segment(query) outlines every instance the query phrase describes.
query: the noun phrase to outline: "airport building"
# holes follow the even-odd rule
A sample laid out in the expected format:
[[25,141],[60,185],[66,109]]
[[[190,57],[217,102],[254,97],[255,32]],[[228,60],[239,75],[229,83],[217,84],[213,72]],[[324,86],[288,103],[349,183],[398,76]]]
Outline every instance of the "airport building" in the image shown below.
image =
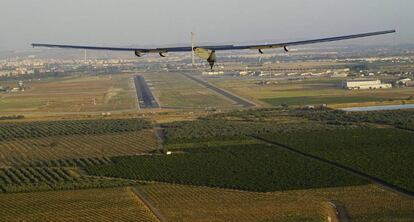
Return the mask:
[[344,88],[352,90],[363,89],[381,89],[392,88],[392,85],[387,83],[383,83],[379,80],[355,80],[353,81],[347,81],[343,83],[343,88]]

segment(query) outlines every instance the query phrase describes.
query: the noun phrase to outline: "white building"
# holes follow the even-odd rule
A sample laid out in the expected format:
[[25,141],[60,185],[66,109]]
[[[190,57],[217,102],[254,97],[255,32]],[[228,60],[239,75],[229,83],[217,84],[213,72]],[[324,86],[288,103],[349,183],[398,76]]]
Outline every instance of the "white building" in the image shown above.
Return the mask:
[[202,72],[202,75],[224,75],[224,72],[222,71],[211,71],[207,72]]
[[396,84],[401,85],[406,85],[410,83],[411,82],[413,81],[409,78],[404,78],[402,79],[401,79],[397,81],[396,80]]
[[383,83],[382,84],[380,80],[358,80],[354,81],[346,81],[343,85],[344,88],[352,90],[361,89],[379,89],[392,88],[392,86],[391,84]]

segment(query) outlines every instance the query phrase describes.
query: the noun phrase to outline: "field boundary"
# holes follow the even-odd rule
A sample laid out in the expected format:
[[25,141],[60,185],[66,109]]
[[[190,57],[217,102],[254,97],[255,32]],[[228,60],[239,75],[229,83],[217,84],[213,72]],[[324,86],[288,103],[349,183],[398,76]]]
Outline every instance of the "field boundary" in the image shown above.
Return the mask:
[[381,179],[367,174],[344,165],[342,165],[333,161],[327,160],[323,158],[297,150],[289,146],[276,142],[272,141],[256,136],[250,136],[253,138],[266,144],[294,153],[309,159],[316,160],[335,167],[346,171],[354,175],[358,176],[371,182],[385,189],[412,199],[414,199],[414,192],[395,185],[387,182]]
[[140,191],[138,187],[134,186],[136,187],[131,187],[131,189],[132,193],[136,195],[146,206],[156,217],[160,222],[167,222],[167,220],[160,211],[159,209],[158,209],[150,202],[148,198],[144,193]]

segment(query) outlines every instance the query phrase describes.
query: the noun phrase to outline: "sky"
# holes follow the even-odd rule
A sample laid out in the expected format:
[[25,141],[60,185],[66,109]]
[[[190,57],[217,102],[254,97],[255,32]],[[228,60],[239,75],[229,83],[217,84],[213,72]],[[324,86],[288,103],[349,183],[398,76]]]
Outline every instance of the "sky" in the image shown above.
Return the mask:
[[195,31],[197,42],[222,43],[236,43],[250,41],[260,42],[260,40],[298,40],[392,29],[398,29],[396,35],[359,40],[353,40],[353,43],[403,44],[414,43],[414,0],[253,0],[90,0],[0,0],[0,50],[29,49],[32,42],[45,43],[116,46],[140,45],[141,46],[150,45],[167,46],[165,45],[190,43],[190,32]]

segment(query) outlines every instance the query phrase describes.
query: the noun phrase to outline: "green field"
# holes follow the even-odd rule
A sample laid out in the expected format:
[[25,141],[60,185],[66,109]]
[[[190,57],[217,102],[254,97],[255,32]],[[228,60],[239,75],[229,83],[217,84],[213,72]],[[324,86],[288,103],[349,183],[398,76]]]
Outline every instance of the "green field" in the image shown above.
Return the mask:
[[254,135],[268,134],[274,132],[283,132],[294,131],[303,129],[324,128],[338,128],[341,126],[338,126],[323,124],[303,118],[299,118],[292,116],[280,115],[282,116],[271,116],[255,118],[247,120],[242,119],[238,119],[238,117],[231,117],[231,113],[229,117],[223,117],[217,116],[204,118],[196,121],[185,121],[162,124],[165,129],[166,141],[167,144],[174,143],[180,144],[181,143],[222,140],[230,140],[244,138]]
[[384,128],[360,128],[356,129],[339,129],[334,131],[322,130],[305,130],[301,132],[277,134],[273,134],[265,137],[271,140],[284,144],[296,149],[348,166],[376,177],[388,182],[409,190],[414,191],[414,170],[414,161],[413,163],[414,152],[413,148],[414,140],[413,132],[396,129]]
[[230,101],[218,94],[210,90],[179,73],[173,72],[167,72],[163,73],[153,73],[143,74],[154,95],[159,101],[162,107],[185,108],[196,108],[219,107],[225,107],[230,108],[235,106],[232,101]]
[[144,119],[135,119],[104,119],[82,120],[47,121],[15,122],[17,123],[9,122],[0,123],[0,141],[4,142],[5,141],[20,139],[38,138],[63,135],[93,135],[109,133],[130,132],[152,128],[151,123]]
[[241,145],[213,148],[205,148],[182,150],[186,153],[167,156],[139,156],[112,158],[113,164],[98,165],[86,167],[86,171],[92,175],[141,180],[148,181],[155,181],[196,185],[258,191],[265,192],[279,190],[285,190],[341,186],[366,184],[367,182],[335,168],[316,161],[309,160],[264,144]]
[[[263,137],[353,168],[403,188],[413,190],[412,157],[412,131],[393,128],[398,127],[410,129],[412,122],[412,111],[397,111],[351,114],[327,109],[319,110],[283,108],[241,110],[203,115],[194,121],[180,121],[161,124],[165,137],[164,150],[172,151],[173,155],[166,155],[159,152],[160,145],[154,133],[153,124],[148,120],[140,118],[118,119],[103,118],[97,119],[47,121],[5,120],[0,123],[0,202],[15,200],[10,206],[13,210],[0,213],[0,221],[14,217],[18,220],[40,220],[54,215],[64,221],[78,210],[64,212],[58,211],[67,205],[66,200],[73,200],[84,208],[79,214],[80,220],[125,221],[137,220],[150,221],[156,219],[132,192],[130,186],[136,186],[153,205],[170,221],[250,221],[323,221],[327,214],[327,201],[333,201],[343,204],[353,221],[409,221],[413,216],[414,204],[412,200],[379,188],[368,181],[322,162],[305,158],[279,148],[261,143],[251,136]],[[24,213],[25,203],[35,205],[39,199],[48,201]],[[93,199],[83,192],[98,196]],[[100,212],[108,209],[112,214]],[[82,189],[102,188],[98,190],[84,190]],[[63,199],[51,195],[62,195]]]
[[345,124],[366,123],[370,123],[380,125],[388,125],[403,129],[414,130],[414,110],[410,109],[406,110],[378,111],[362,112],[357,112],[349,113],[344,111],[327,109],[310,111],[311,110],[302,110],[298,109],[296,110],[292,110],[292,114],[297,116],[306,118],[310,120],[318,121],[322,121],[334,124],[337,123]]

